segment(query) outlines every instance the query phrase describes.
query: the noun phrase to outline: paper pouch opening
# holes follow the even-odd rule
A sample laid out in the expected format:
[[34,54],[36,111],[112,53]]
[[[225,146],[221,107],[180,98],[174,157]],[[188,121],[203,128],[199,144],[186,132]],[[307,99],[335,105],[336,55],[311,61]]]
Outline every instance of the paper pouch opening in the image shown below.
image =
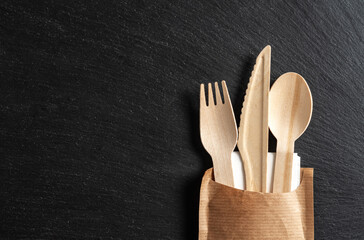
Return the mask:
[[246,191],[233,188],[217,183],[213,179],[213,168],[206,171],[202,180],[200,195],[199,222],[199,240],[258,239],[314,239],[314,217],[313,194],[313,168],[301,168],[301,185],[294,191],[286,193],[265,193]]

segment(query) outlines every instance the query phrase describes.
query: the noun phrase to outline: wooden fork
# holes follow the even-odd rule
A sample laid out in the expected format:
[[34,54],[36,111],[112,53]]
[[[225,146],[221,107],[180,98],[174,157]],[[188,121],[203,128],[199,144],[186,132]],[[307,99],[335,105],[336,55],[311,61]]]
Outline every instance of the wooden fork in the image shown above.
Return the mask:
[[211,82],[208,85],[208,106],[206,102],[204,84],[201,84],[200,89],[200,135],[203,146],[212,158],[214,170],[215,181],[222,184],[232,187],[234,187],[234,183],[231,159],[231,154],[235,147],[237,142],[237,128],[234,113],[232,108],[228,91],[225,81],[222,81],[222,91],[223,89],[224,104],[222,101],[217,81],[215,85],[216,105],[214,101]]

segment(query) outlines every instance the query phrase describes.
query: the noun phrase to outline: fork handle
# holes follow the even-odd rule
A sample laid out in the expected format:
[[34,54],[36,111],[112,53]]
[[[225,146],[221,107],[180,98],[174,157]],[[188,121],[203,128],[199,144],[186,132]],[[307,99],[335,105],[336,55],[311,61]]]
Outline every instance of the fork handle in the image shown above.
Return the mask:
[[232,187],[234,187],[234,182],[232,165],[231,158],[231,153],[220,156],[213,157],[213,161],[214,175],[215,181],[222,184]]

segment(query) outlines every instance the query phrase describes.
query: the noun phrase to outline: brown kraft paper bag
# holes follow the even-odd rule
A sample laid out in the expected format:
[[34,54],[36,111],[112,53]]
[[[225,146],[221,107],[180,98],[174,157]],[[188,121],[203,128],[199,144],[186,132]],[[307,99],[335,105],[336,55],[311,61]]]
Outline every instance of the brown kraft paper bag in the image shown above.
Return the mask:
[[199,240],[260,239],[314,239],[314,218],[313,195],[313,168],[301,168],[301,182],[298,188],[294,191],[286,193],[265,193],[245,191],[233,188],[217,183],[213,179],[213,168],[206,171],[202,180],[200,195],[199,224]]

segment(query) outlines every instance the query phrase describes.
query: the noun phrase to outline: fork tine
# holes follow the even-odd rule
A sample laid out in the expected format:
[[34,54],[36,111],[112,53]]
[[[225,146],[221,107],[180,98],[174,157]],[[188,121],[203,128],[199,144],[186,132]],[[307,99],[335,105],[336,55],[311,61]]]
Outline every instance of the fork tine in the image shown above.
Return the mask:
[[222,84],[222,85],[224,100],[224,104],[229,103],[231,105],[229,94],[226,83],[223,79]]
[[218,82],[215,82],[215,91],[216,101],[216,105],[222,104],[222,101],[220,92],[218,84]]
[[204,84],[201,84],[200,87],[200,108],[202,107],[206,107],[207,105],[206,103],[205,90]]
[[212,84],[210,82],[208,85],[208,106],[212,106],[214,105],[214,101],[212,88]]

